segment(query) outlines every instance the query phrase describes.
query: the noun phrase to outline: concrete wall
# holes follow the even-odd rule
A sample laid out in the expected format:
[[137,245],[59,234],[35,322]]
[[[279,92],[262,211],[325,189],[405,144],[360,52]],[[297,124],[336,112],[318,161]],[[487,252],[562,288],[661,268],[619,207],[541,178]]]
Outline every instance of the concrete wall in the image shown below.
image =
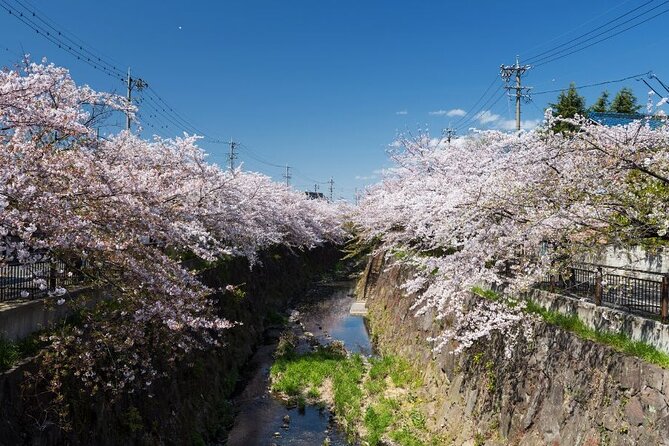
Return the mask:
[[608,247],[602,255],[586,259],[590,263],[601,264],[613,268],[610,273],[634,276],[654,280],[662,280],[655,274],[633,273],[629,271],[619,270],[615,268],[632,269],[657,273],[669,273],[669,255],[662,251],[655,253],[651,253],[639,247],[620,249],[612,247]]
[[591,302],[540,290],[534,290],[531,295],[532,300],[544,308],[566,315],[575,315],[590,328],[598,330],[624,334],[635,340],[647,343],[664,352],[669,354],[669,326],[658,321],[638,316],[604,306],[598,306]]
[[[38,299],[27,301],[10,301],[2,303],[0,307],[0,337],[11,340],[17,340],[22,339],[37,331],[47,328],[54,323],[62,320],[74,312],[69,304],[57,305],[53,299]],[[86,293],[88,305],[93,305],[103,298],[104,292],[100,290],[86,289],[73,291],[67,300],[72,300]]]

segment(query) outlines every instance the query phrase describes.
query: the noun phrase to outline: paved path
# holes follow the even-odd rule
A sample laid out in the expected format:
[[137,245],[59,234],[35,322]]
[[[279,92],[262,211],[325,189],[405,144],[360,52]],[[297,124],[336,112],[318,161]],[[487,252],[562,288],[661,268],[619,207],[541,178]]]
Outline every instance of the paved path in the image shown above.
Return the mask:
[[352,304],[350,311],[351,316],[352,315],[356,315],[365,316],[367,315],[367,310],[365,301],[357,301]]

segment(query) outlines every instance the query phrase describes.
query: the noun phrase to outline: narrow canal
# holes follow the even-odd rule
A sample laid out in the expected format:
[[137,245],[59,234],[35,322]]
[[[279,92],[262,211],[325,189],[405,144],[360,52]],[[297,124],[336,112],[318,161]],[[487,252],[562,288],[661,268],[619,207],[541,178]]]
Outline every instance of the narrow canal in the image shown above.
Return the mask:
[[[227,446],[318,446],[322,445],[341,446],[349,445],[343,432],[338,428],[330,411],[326,408],[307,405],[301,408],[283,401],[269,391],[270,369],[280,329],[268,330],[265,345],[260,346],[250,362],[247,383],[234,402],[238,412],[227,442]],[[317,342],[326,345],[335,340],[341,341],[349,352],[370,356],[373,351],[363,317],[348,314],[353,301],[353,282],[337,282],[315,287],[306,298],[292,313],[288,324],[284,329],[293,331],[300,341],[298,349],[309,349],[309,345]]]

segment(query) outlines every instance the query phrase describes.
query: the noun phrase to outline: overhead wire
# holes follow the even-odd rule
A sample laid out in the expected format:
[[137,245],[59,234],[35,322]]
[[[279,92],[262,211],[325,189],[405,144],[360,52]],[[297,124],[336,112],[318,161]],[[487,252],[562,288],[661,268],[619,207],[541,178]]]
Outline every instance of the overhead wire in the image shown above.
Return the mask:
[[328,181],[322,181],[311,178],[307,176],[302,172],[299,169],[293,168],[294,175],[301,178],[314,183],[317,184],[327,184],[330,182]]
[[110,63],[98,55],[92,52],[81,43],[77,42],[66,33],[58,29],[44,18],[36,13],[37,9],[33,7],[26,6],[26,2],[19,0],[14,0],[14,2],[18,4],[26,11],[58,35],[58,36],[62,37],[78,48],[78,50],[89,55],[100,64],[106,65],[108,70],[115,72],[120,76],[124,75],[123,71],[115,66],[115,64]]
[[[532,64],[536,67],[542,66],[576,53],[582,51],[595,45],[610,39],[650,21],[660,16],[669,12],[669,8],[665,9],[658,13],[639,22],[635,23],[612,34],[607,35],[598,40],[588,43],[589,42],[597,37],[601,36],[624,24],[628,23],[662,6],[669,4],[669,0],[667,0],[652,9],[630,19],[608,30],[591,37],[583,41],[567,47],[554,53],[535,60],[531,59],[526,62]],[[586,44],[588,45],[580,46]]]
[[[127,74],[122,72],[116,65],[89,48],[93,48],[81,40],[77,41],[67,33],[59,29],[53,20],[48,19],[43,13],[38,14],[36,8],[27,6],[27,0],[14,0],[13,4],[8,0],[0,0],[0,7],[50,42],[79,60],[112,78],[127,82]],[[178,128],[182,128],[191,133],[196,133],[203,136],[211,143],[219,143],[220,139],[214,137],[200,129],[178,112],[159,95],[154,88],[149,86],[146,90],[153,96],[155,109],[161,111],[163,116]]]
[[112,78],[117,79],[124,80],[122,73],[108,69],[100,63],[96,62],[96,58],[91,59],[91,56],[77,49],[77,47],[70,44],[60,38],[61,35],[55,34],[47,29],[42,25],[31,19],[33,11],[29,17],[16,7],[10,4],[5,0],[0,0],[0,8],[3,9],[50,42],[79,60]]
[[573,33],[587,25],[606,15],[612,11],[617,9],[628,3],[633,0],[626,0],[610,8],[600,14],[585,21],[570,30],[553,37],[547,41],[533,46],[523,51],[518,52],[518,54],[524,54],[529,53],[534,50],[548,45],[549,44]]
[[457,120],[453,124],[456,128],[466,117],[467,119],[470,117],[471,113],[477,106],[486,96],[489,91],[498,80],[497,74],[492,81],[488,86],[483,93],[465,114]]
[[[656,0],[649,0],[644,3],[622,14],[591,30],[554,47],[539,53],[524,58],[526,63],[532,63],[543,56],[552,57],[550,54],[583,38],[611,25],[617,21],[637,11],[654,2]],[[605,33],[628,22],[624,22],[619,24],[608,30],[601,32]],[[642,13],[639,15],[643,15],[660,6],[659,4],[658,6]],[[586,40],[598,37],[601,33],[600,34],[590,37]],[[631,20],[639,16],[634,16]]]
[[277,163],[274,163],[263,158],[251,149],[248,145],[239,143],[237,146],[245,151],[248,156],[255,161],[270,167],[280,168],[282,169],[286,167],[286,165],[281,165]]
[[[501,86],[495,91],[492,96],[477,109],[476,113],[474,113],[466,120],[456,127],[456,130],[461,130],[467,127],[474,121],[482,116],[481,114],[495,106],[507,93],[503,90]],[[501,91],[502,89],[502,95],[495,95]]]
[[[618,79],[604,81],[575,87],[578,89],[588,88],[600,86],[615,83],[617,83],[632,79],[639,78],[645,75],[650,75],[651,71],[646,72],[633,75]],[[565,88],[559,89],[546,90],[532,93],[533,97],[534,96],[553,93],[565,91],[569,90],[569,86]]]

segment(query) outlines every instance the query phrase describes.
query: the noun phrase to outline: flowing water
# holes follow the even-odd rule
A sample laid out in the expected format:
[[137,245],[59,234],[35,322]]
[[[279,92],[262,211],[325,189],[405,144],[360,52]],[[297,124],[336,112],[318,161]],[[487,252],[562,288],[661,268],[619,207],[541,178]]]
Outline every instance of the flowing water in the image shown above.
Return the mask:
[[[303,410],[288,406],[268,392],[269,374],[275,344],[261,346],[254,355],[249,366],[250,374],[247,384],[234,403],[238,412],[227,442],[227,446],[319,446],[328,441],[331,446],[349,446],[344,434],[337,427],[329,410],[307,405]],[[298,307],[300,314],[299,318],[306,332],[312,333],[319,342],[326,344],[334,340],[341,340],[350,352],[371,355],[372,347],[363,317],[350,315],[349,310],[354,300],[352,291],[353,283],[343,282],[319,286],[314,289],[304,304]]]

